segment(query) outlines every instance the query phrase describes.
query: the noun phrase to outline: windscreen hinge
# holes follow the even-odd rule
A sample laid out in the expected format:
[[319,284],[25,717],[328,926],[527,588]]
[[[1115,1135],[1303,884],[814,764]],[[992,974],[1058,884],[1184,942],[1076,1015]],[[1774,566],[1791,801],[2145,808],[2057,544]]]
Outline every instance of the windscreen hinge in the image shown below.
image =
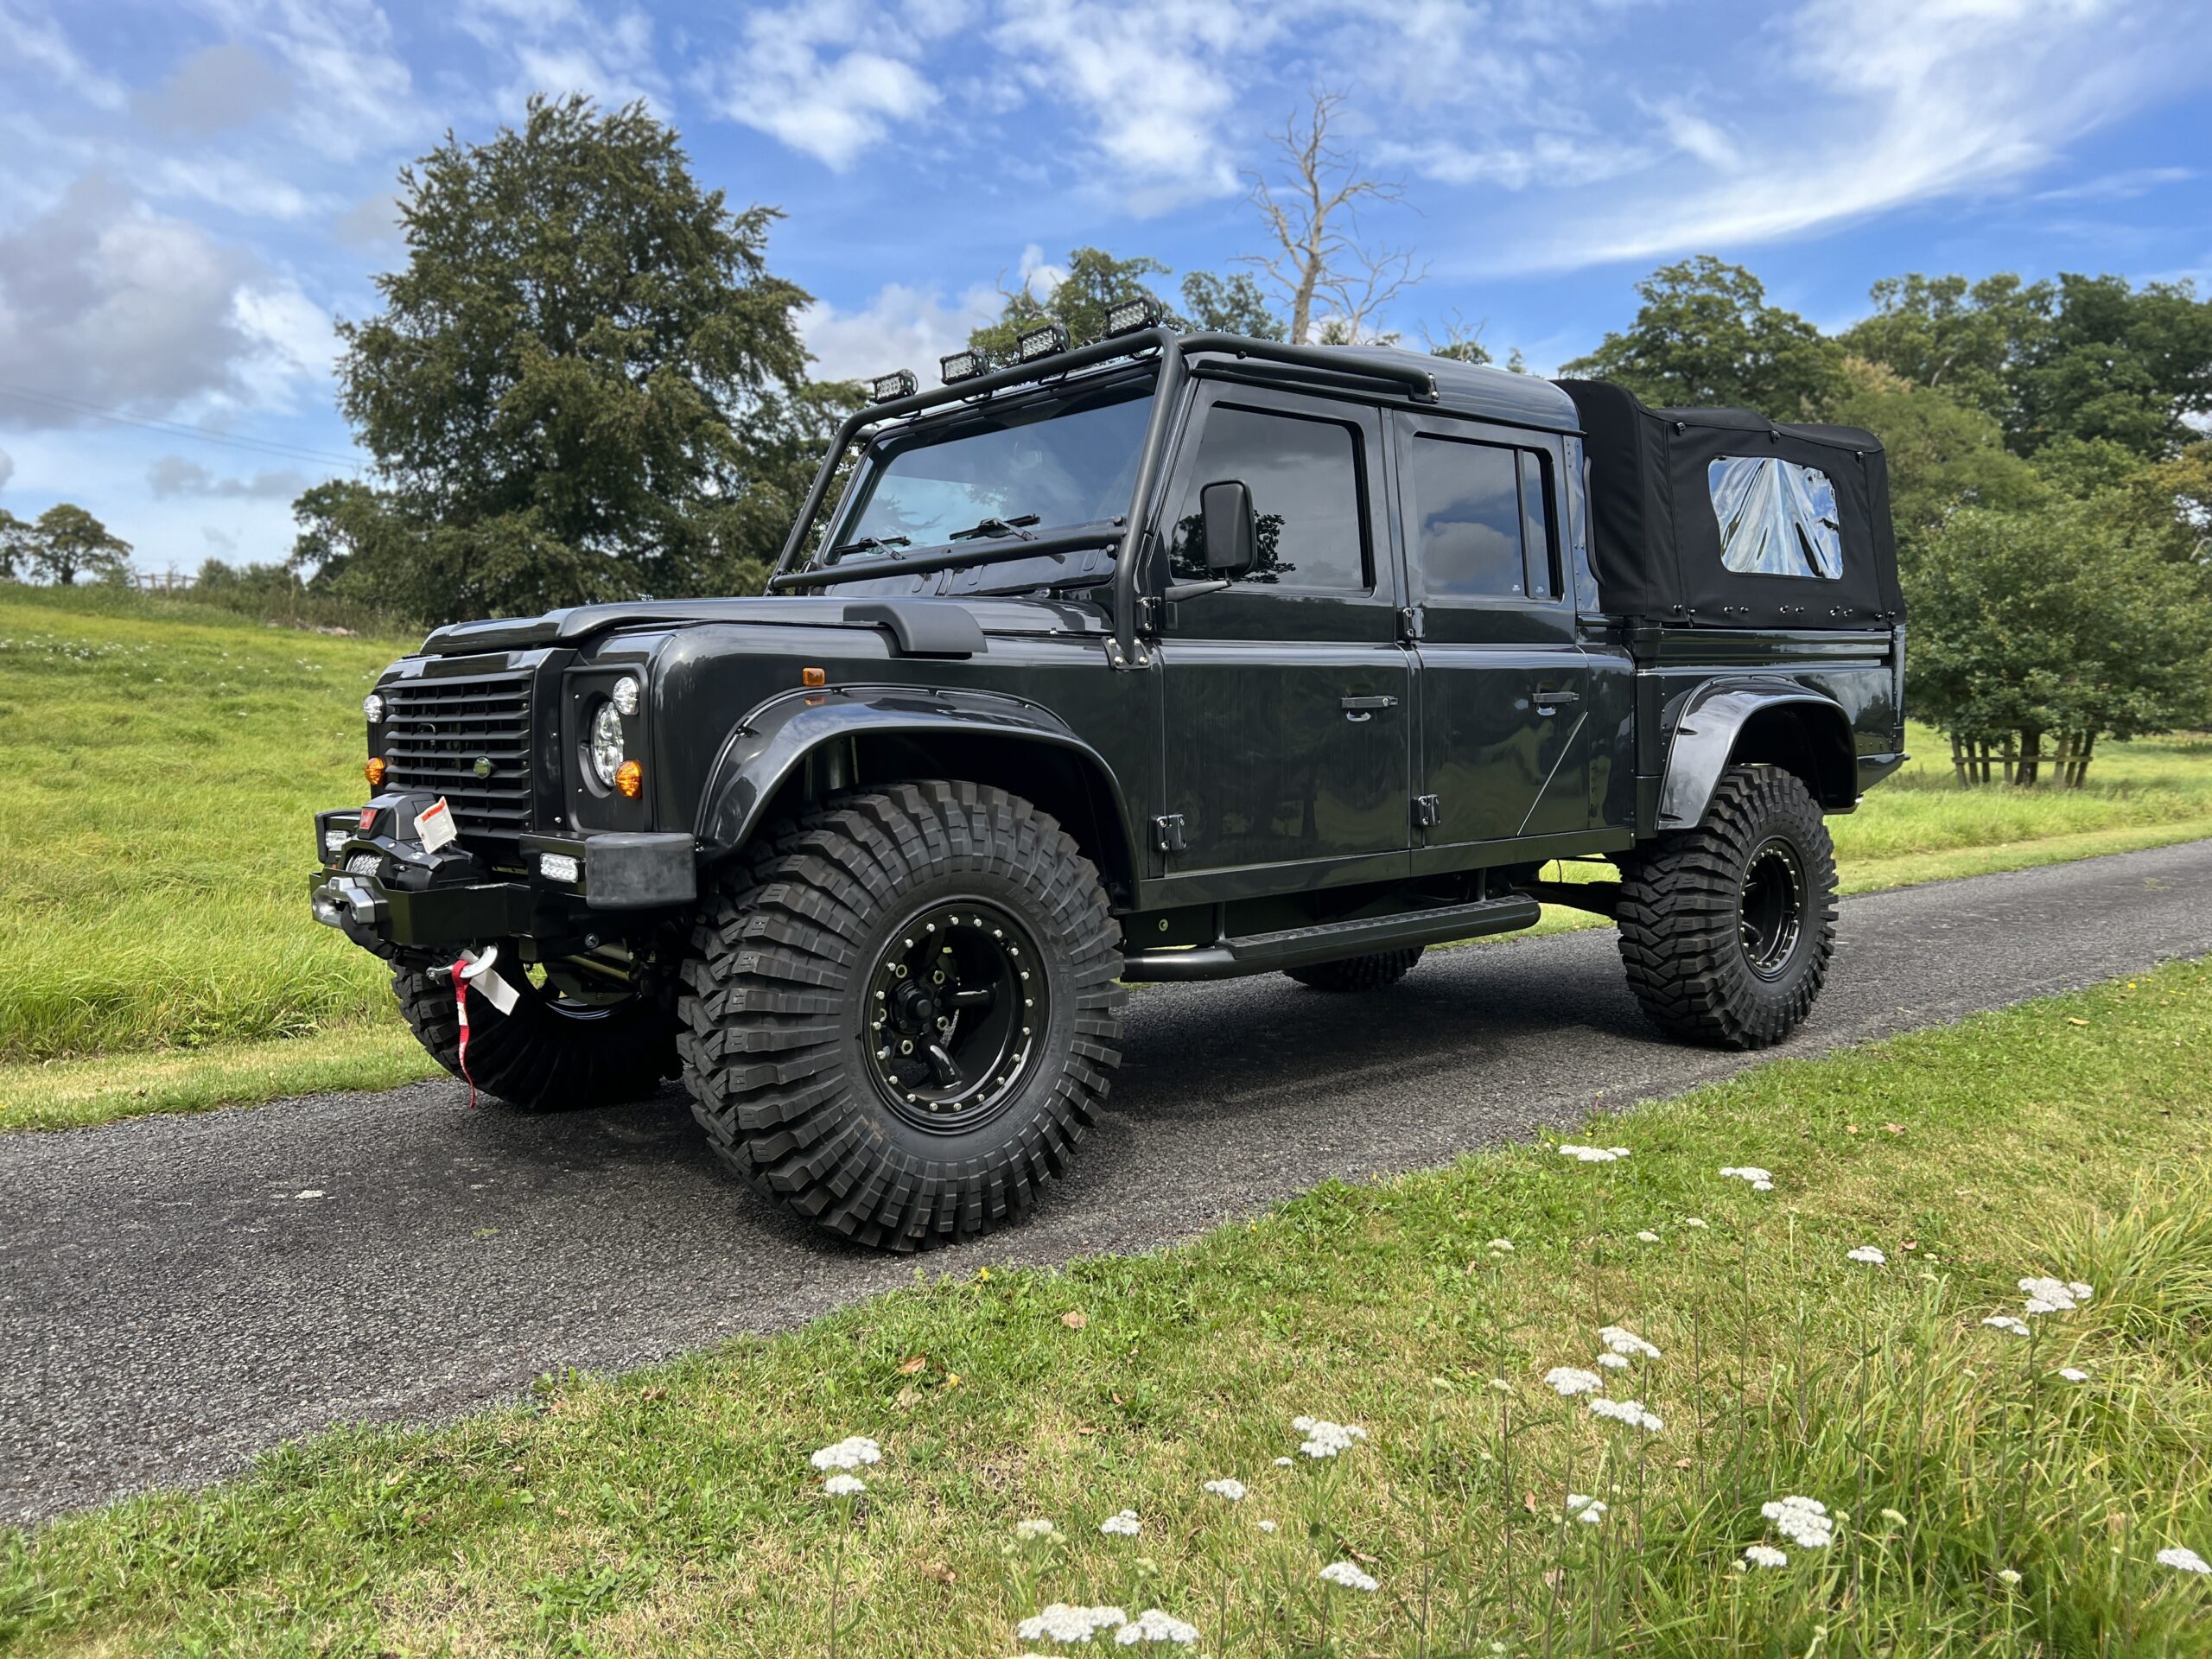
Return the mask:
[[1419,641],[1425,635],[1425,609],[1421,605],[1416,604],[1401,607],[1398,615],[1401,639],[1408,641]]
[[1183,814],[1172,814],[1152,818],[1153,842],[1155,850],[1166,854],[1179,853],[1186,849],[1185,822]]
[[1433,827],[1440,822],[1440,798],[1435,794],[1424,794],[1414,798],[1412,805],[1413,823],[1416,828],[1424,829]]

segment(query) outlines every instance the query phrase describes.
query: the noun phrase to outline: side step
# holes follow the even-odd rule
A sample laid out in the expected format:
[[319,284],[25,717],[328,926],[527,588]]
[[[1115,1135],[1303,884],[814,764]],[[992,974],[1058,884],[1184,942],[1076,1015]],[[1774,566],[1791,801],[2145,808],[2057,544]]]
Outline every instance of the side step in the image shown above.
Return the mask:
[[1134,952],[1126,956],[1122,978],[1131,982],[1174,982],[1216,979],[1269,972],[1407,947],[1443,943],[1527,928],[1541,918],[1541,906],[1535,899],[1517,894],[1384,917],[1356,919],[1224,940],[1205,946]]

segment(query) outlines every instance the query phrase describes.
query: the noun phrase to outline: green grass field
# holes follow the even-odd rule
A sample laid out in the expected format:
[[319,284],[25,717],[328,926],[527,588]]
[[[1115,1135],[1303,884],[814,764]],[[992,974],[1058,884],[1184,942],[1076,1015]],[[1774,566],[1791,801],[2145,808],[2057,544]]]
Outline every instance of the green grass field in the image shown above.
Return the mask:
[[[205,1493],[156,1495],[0,1540],[0,1643],[47,1654],[478,1653],[972,1656],[1069,1651],[1017,1627],[1052,1603],[1165,1610],[1215,1655],[2177,1656],[2212,1651],[2212,1580],[2161,1562],[2159,1552],[2212,1546],[2212,969],[2198,963],[1814,1061],[1787,1062],[1586,1127],[1578,1136],[1631,1154],[1599,1164],[1520,1146],[1384,1185],[1332,1185],[1181,1248],[1048,1271],[969,1270],[859,1305],[811,1325],[622,1377],[548,1377],[525,1405],[435,1429],[348,1431],[267,1455],[248,1478]],[[1661,1427],[1617,1426],[1545,1386],[1553,1367],[1592,1370],[1610,1325],[1658,1350],[1604,1376],[1607,1400],[1636,1399]],[[810,1452],[855,1434],[880,1446],[859,1496],[832,1497]],[[2013,1336],[1983,1321],[2028,1318],[2018,1279],[2085,1281],[2094,1294]],[[1761,1512],[1786,1495],[1819,1500],[1834,1528],[1825,1544],[1792,1541]],[[1364,1428],[1337,1458],[1303,1455],[1300,1414]],[[1319,1573],[1339,1560],[1378,1586],[1337,1589]],[[1575,1493],[1608,1506],[1595,1525],[1567,1517]],[[1718,1173],[1746,1165],[1771,1171],[1770,1192]],[[1782,1548],[1783,1565],[1751,1566],[1751,1546]],[[1136,1535],[1100,1530],[1127,1509]]]
[[[268,627],[208,609],[118,594],[0,585],[0,1129],[71,1126],[145,1111],[192,1109],[315,1089],[387,1086],[434,1071],[397,1023],[379,964],[308,918],[303,894],[313,809],[361,798],[359,696],[377,671],[412,642],[335,638]],[[1920,759],[1834,825],[1848,891],[2090,855],[2212,834],[2212,739],[2158,740],[2103,747],[2088,789],[2068,793],[1956,790],[1934,733],[1915,732]],[[1590,924],[1575,912],[1554,910],[1546,929]]]

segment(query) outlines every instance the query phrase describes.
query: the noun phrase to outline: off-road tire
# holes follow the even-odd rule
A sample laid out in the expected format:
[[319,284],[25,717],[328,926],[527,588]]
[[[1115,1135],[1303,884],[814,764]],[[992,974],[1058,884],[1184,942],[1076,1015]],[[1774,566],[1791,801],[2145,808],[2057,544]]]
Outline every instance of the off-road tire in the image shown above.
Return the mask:
[[[1697,829],[1664,835],[1623,859],[1618,921],[1620,949],[1631,988],[1647,1016],[1663,1030],[1687,1040],[1736,1050],[1758,1049],[1781,1041],[1806,1017],[1821,991],[1832,953],[1837,913],[1834,852],[1819,806],[1797,777],[1771,766],[1734,766],[1726,771]],[[1775,959],[1755,967],[1762,950],[1746,933],[1764,937],[1781,931],[1756,924],[1779,868],[1800,893],[1796,930],[1785,950],[1777,937],[1768,940]]]
[[[1095,1122],[1120,1058],[1122,940],[1096,869],[1052,817],[1010,792],[968,782],[922,780],[836,795],[774,830],[704,897],[678,1001],[684,1079],[715,1153],[740,1175],[798,1215],[869,1247],[910,1251],[978,1235],[1024,1217]],[[1031,939],[1044,987],[1042,1023],[999,1101],[966,1128],[911,1122],[918,1109],[892,1097],[870,992],[926,917],[986,906]]]
[[[477,1090],[527,1111],[550,1111],[601,1106],[646,1097],[678,1071],[674,1018],[664,1004],[644,994],[600,1008],[571,1006],[511,970],[502,975],[519,997],[512,1014],[502,1014],[479,991],[469,992],[470,1038],[467,1073]],[[450,1073],[461,1077],[458,1016],[450,981],[404,967],[393,975],[393,988],[404,1017],[425,1050]]]
[[1338,993],[1364,992],[1388,988],[1403,979],[1422,956],[1425,947],[1417,946],[1285,969],[1287,976],[1301,984],[1325,992]]

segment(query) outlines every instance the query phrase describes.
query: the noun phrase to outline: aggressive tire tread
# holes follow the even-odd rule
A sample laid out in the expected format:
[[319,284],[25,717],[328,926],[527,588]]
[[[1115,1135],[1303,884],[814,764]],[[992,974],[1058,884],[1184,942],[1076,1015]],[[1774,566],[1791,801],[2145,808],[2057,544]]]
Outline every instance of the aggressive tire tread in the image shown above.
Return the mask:
[[[541,992],[524,984],[514,1012],[503,1015],[480,995],[471,995],[468,1074],[478,1090],[526,1110],[542,1112],[607,1105],[648,1096],[678,1070],[672,1020],[664,1007],[650,998],[638,997],[590,1018],[572,1018],[548,1006]],[[461,1077],[457,1013],[449,982],[415,969],[400,969],[393,976],[393,989],[403,1016],[426,1052],[450,1073]]]

